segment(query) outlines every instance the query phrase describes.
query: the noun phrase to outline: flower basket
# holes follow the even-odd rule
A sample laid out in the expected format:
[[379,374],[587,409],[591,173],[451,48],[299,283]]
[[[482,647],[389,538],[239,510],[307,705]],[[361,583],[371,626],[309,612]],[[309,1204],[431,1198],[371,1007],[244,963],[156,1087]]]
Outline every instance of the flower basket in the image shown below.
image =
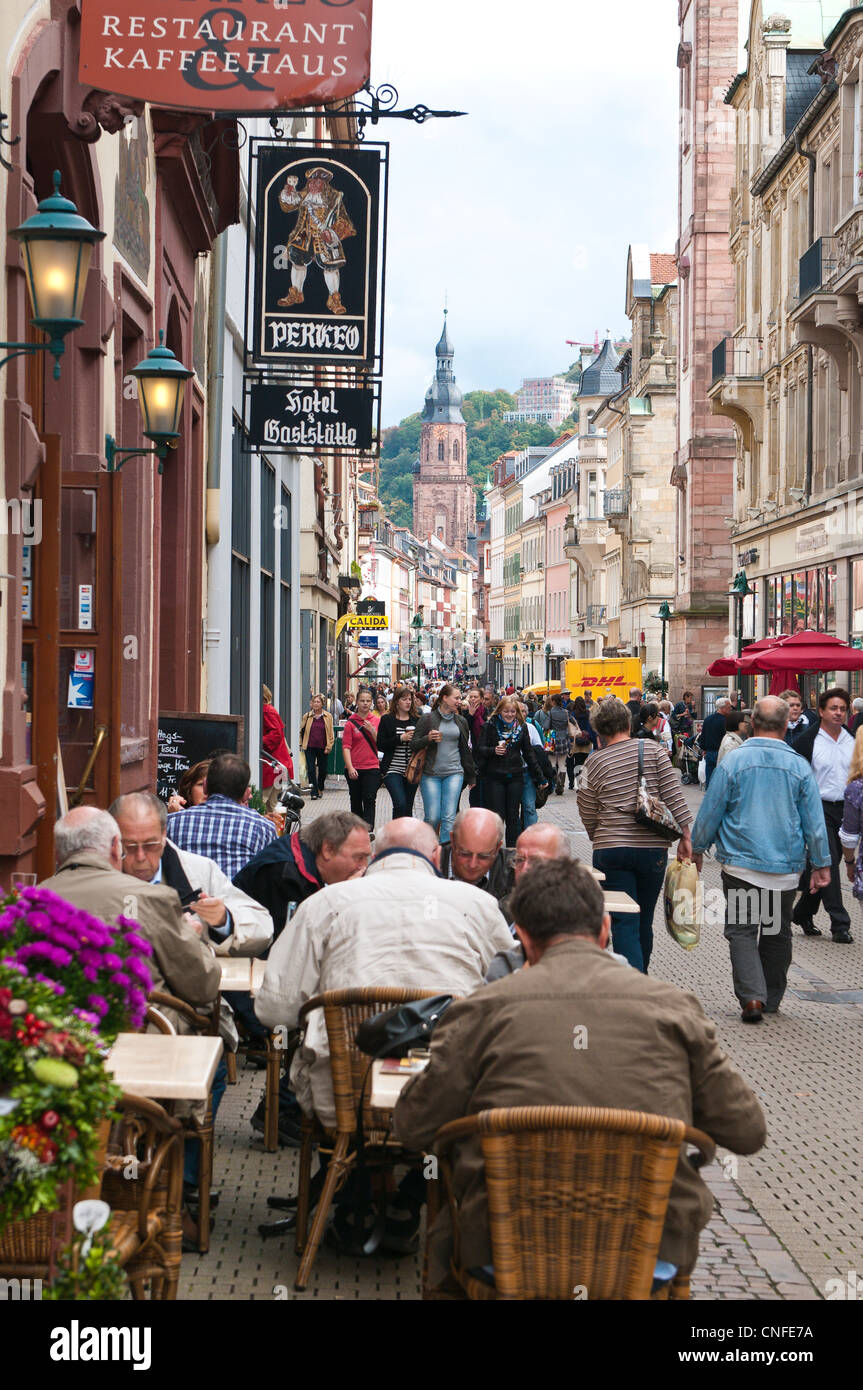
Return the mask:
[[0,1112],[0,1263],[34,1255],[37,1248],[45,1258],[58,1238],[56,1212],[70,1210],[74,1200],[84,1195],[98,1195],[105,1158],[108,1120],[121,1093],[104,1068],[104,1045],[87,1023],[66,1011],[50,986],[27,977],[20,966],[0,961],[0,1084],[4,1091]]
[[110,1130],[110,1121],[106,1119],[99,1124],[93,1164],[98,1176],[88,1187],[76,1190],[73,1180],[67,1179],[59,1184],[56,1191],[56,1207],[38,1212],[26,1219],[8,1222],[0,1235],[0,1271],[7,1278],[11,1273],[21,1277],[38,1277],[43,1274],[52,1280],[58,1255],[73,1239],[72,1210],[77,1201],[99,1197]]

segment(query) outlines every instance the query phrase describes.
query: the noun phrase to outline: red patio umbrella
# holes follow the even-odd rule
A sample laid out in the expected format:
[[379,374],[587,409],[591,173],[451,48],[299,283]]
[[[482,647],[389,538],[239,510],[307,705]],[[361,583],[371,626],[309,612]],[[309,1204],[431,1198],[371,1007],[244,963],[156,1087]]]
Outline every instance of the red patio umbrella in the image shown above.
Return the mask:
[[770,693],[776,693],[786,688],[797,688],[796,677],[798,673],[831,671],[844,672],[863,670],[863,650],[857,649],[828,634],[807,630],[786,638],[769,649],[755,653],[749,647],[740,659],[738,671],[753,673],[768,673],[772,676]]
[[707,674],[718,677],[737,674],[741,670],[740,661],[751,654],[759,653],[770,649],[789,640],[787,636],[766,637],[750,644],[745,648],[741,658],[735,656],[718,658],[707,669]]

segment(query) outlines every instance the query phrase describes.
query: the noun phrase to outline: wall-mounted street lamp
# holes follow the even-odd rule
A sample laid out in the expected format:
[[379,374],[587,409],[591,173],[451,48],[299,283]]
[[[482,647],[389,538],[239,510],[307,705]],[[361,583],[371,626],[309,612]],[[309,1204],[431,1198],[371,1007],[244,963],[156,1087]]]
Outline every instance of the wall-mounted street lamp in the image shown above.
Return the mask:
[[665,675],[666,669],[666,633],[667,623],[672,619],[672,613],[667,601],[663,601],[658,611],[657,616],[662,624],[661,678],[661,698],[666,698],[667,690]]
[[749,586],[748,580],[745,570],[741,569],[735,576],[729,592],[735,601],[735,622],[737,633],[737,653],[738,659],[742,655],[743,645],[743,610],[745,598],[752,595],[755,591]]
[[193,375],[163,343],[164,334],[160,331],[159,342],[131,372],[138,382],[138,397],[143,423],[143,432],[154,444],[153,448],[139,447],[127,449],[118,446],[113,436],[106,435],[105,450],[109,472],[118,471],[129,458],[154,454],[159,460],[158,472],[162,473],[168,448],[176,448],[180,437],[179,424],[186,380]]
[[1,367],[14,357],[48,351],[54,356],[53,378],[60,378],[60,359],[65,349],[65,335],[84,324],[81,314],[93,245],[104,238],[105,233],[95,228],[79,213],[75,204],[60,194],[61,172],[55,171],[53,177],[54,193],[39,203],[37,212],[8,235],[20,242],[22,256],[33,315],[31,323],[47,335],[47,343],[1,342],[0,347],[7,354],[0,362]]

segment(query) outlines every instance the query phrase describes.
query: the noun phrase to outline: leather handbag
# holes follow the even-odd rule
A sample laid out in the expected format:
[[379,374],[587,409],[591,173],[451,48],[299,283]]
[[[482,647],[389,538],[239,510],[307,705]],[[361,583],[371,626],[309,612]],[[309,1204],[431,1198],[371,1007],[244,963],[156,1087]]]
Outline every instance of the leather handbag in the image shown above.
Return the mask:
[[410,757],[405,770],[405,778],[410,785],[415,786],[419,784],[423,774],[428,750],[426,746],[416,752]]
[[437,995],[400,1005],[364,1020],[357,1030],[354,1041],[360,1050],[376,1059],[405,1057],[411,1049],[428,1047],[434,1028],[454,999],[452,995]]
[[649,829],[661,837],[671,842],[681,837],[684,831],[663,799],[647,791],[644,767],[644,749],[646,740],[640,739],[638,743],[638,781],[636,798],[635,819],[638,824]]

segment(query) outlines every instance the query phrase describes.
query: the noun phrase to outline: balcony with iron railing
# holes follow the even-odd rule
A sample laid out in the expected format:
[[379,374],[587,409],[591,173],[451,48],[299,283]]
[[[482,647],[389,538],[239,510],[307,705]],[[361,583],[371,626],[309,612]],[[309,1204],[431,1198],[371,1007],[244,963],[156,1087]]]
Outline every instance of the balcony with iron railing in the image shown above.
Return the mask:
[[838,263],[835,237],[821,237],[816,240],[799,259],[799,301],[803,301],[811,295],[826,289],[834,279],[837,271]]
[[606,519],[612,519],[628,515],[630,501],[628,488],[620,488],[618,489],[607,489],[604,494],[603,501],[603,514]]
[[744,449],[752,451],[755,439],[762,437],[764,407],[763,360],[763,346],[760,337],[724,337],[712,350],[712,380],[707,392],[713,414],[731,418],[740,430]]
[[588,604],[586,610],[586,620],[588,628],[597,628],[606,626],[606,605]]
[[714,348],[712,354],[712,380],[713,384],[725,377],[746,378],[760,378],[762,370],[762,339],[753,337],[728,337],[721,340]]

